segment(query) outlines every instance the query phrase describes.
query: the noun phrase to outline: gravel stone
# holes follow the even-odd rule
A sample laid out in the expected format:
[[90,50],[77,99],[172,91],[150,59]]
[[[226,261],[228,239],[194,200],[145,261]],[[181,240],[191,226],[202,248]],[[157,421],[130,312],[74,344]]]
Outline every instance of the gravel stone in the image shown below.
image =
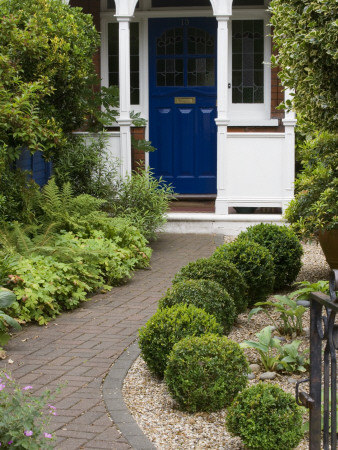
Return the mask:
[[251,371],[251,372],[255,373],[259,373],[261,370],[259,365],[257,364],[250,364],[249,367]]
[[248,380],[254,380],[256,377],[254,373],[249,373],[247,376]]
[[261,374],[259,378],[261,380],[272,380],[277,377],[275,376],[277,375],[276,372],[265,372]]
[[[226,430],[226,409],[211,413],[201,413],[189,414],[178,409],[168,392],[164,382],[152,376],[149,372],[142,358],[138,358],[129,371],[124,383],[123,390],[124,399],[131,413],[143,431],[159,450],[245,450],[240,438],[231,436]],[[330,269],[326,262],[319,245],[315,243],[304,243],[303,266],[296,281],[308,281],[312,283],[321,280],[329,279]],[[228,337],[239,343],[245,340],[256,339],[255,334],[267,325],[271,325],[269,318],[263,313],[258,313],[250,320],[248,320],[248,311],[239,316],[232,331]],[[294,382],[288,380],[297,380],[288,374],[278,373],[274,380],[268,382],[279,386],[294,396],[295,392]],[[260,363],[258,354],[252,349],[243,349],[251,365]],[[297,340],[301,340],[300,352],[309,346],[308,338],[304,336],[297,336]],[[306,435],[296,450],[309,450],[308,435]],[[304,331],[309,325],[309,311],[306,311],[303,321]],[[248,381],[249,385],[257,384],[260,380],[256,378]],[[235,238],[227,235],[223,242],[231,242]],[[293,287],[280,293],[284,295],[297,287]],[[308,413],[304,412],[304,421],[308,420]],[[305,373],[300,376],[305,379],[309,373]],[[291,342],[290,336],[286,336],[287,342]],[[303,385],[304,390],[308,389],[308,385]],[[271,311],[273,318],[278,316]],[[273,295],[268,299],[273,301]]]

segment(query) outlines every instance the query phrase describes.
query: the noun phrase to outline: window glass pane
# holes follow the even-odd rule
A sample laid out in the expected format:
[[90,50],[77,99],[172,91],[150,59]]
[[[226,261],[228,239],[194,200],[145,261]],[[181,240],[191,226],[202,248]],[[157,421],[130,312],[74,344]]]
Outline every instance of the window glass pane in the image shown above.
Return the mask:
[[[140,101],[139,74],[139,24],[133,21],[130,25],[130,77],[131,89],[130,93],[131,97],[131,104],[137,105]],[[109,81],[109,85],[119,85],[119,27],[118,23],[108,23],[108,49]]]
[[264,103],[264,67],[263,63],[264,59],[264,24],[263,20],[233,20],[232,26],[232,103]]
[[203,6],[207,6],[211,7],[211,5],[210,0],[153,0],[152,3],[152,7],[156,8],[159,7],[175,7],[179,6],[184,7]]

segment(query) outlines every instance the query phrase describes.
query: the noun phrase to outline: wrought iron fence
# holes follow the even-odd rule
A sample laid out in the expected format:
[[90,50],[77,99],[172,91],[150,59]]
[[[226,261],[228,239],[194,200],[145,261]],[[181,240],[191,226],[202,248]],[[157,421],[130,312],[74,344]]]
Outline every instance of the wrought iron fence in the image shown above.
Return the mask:
[[[338,338],[338,324],[336,323],[338,308],[338,299],[336,295],[338,288],[338,270],[333,270],[330,279],[330,296],[317,292],[311,294],[310,317],[310,378],[306,380],[302,380],[296,384],[296,399],[298,403],[308,408],[310,412],[310,440],[309,449],[312,450],[328,449],[337,450],[337,360]],[[309,394],[299,390],[299,384],[309,382],[310,386]],[[324,354],[322,357],[322,348],[324,344]]]

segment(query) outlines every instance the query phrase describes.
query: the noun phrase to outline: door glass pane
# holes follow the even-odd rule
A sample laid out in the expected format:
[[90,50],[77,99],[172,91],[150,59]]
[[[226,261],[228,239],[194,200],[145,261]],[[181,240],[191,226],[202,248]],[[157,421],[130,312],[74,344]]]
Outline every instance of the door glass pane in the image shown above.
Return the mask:
[[264,20],[234,20],[232,23],[232,103],[264,103],[264,68],[263,64],[264,58]]
[[183,48],[183,28],[176,28],[174,29],[168,30],[161,35],[157,40],[156,51],[157,55],[174,55],[183,54],[184,49]]
[[215,86],[215,62],[214,58],[188,58],[188,86]]
[[191,27],[188,30],[188,54],[213,54],[215,45],[213,36],[203,30]]
[[157,86],[184,86],[183,71],[183,59],[157,59]]

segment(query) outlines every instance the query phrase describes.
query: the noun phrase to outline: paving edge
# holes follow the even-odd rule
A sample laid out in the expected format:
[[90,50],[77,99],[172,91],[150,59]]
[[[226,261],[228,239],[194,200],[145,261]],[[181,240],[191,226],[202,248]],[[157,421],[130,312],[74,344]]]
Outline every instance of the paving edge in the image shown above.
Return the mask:
[[154,445],[144,434],[131,414],[124,401],[122,391],[123,383],[128,371],[140,353],[137,341],[135,341],[123,352],[110,369],[104,381],[103,388],[103,398],[110,416],[114,423],[134,450],[157,450]]

